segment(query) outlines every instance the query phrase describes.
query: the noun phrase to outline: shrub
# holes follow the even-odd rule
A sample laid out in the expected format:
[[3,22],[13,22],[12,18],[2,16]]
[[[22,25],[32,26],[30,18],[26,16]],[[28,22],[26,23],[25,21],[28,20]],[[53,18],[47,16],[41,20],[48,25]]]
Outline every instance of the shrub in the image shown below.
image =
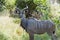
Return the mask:
[[14,23],[19,24],[20,23],[20,19],[17,18],[13,20]]
[[8,40],[7,36],[0,32],[0,40]]

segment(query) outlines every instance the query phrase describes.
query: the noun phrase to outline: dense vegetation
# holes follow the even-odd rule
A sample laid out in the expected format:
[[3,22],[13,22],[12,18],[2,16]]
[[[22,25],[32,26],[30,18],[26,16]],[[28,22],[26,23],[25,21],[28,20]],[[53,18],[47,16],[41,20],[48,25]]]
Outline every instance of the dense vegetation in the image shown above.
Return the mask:
[[5,0],[0,0],[0,10],[1,12],[4,8],[5,2]]
[[[41,20],[52,20],[56,25],[57,32],[56,33],[57,33],[58,38],[60,38],[60,34],[59,34],[60,33],[60,5],[58,6],[58,5],[50,4],[50,2],[48,0],[0,0],[0,16],[2,14],[6,15],[6,14],[11,14],[11,16],[14,16],[13,12],[14,13],[14,10],[17,7],[21,9],[22,9],[27,6],[26,5],[28,5],[29,9],[31,11],[31,10],[37,10],[40,12],[44,15],[40,18]],[[7,34],[5,35],[4,32],[6,30],[7,33],[9,33],[7,32],[6,28],[4,28],[5,30],[3,31],[3,28],[1,34],[0,34],[0,40],[8,40],[11,39],[11,40],[28,40],[28,34],[24,31],[24,35],[22,35],[23,33],[21,34],[19,32],[20,31],[19,27],[17,29],[15,29],[15,31],[14,30],[15,34],[14,35],[12,35],[14,33],[12,32],[11,36],[6,36]],[[9,27],[10,28],[11,27],[11,29],[13,30],[13,28],[16,28],[16,26],[18,24],[20,23],[20,19],[19,18],[11,18],[11,19],[9,19],[9,20],[12,20],[12,22],[11,21],[9,21],[9,23],[8,22],[6,22],[7,25],[3,26],[4,23],[4,19],[2,19],[3,21],[0,20],[1,22],[0,22],[0,30],[2,27],[7,27],[8,28]],[[49,40],[50,37],[47,34],[43,34],[43,35],[35,35],[35,40],[39,40],[40,38],[41,40]],[[59,0],[57,1],[59,3],[60,2]],[[16,32],[18,33],[16,34]],[[13,25],[15,25],[13,26]],[[19,34],[17,35],[17,34]],[[8,12],[7,11],[8,11]],[[4,13],[5,13],[5,14]],[[17,17],[17,16],[16,16]],[[8,20],[8,19],[7,19]],[[5,20],[6,21],[6,20]],[[3,22],[3,23],[2,22]],[[2,23],[2,24],[1,23]],[[16,24],[16,25],[15,24]],[[9,34],[8,34],[9,35]],[[27,35],[27,36],[26,35]],[[6,37],[5,37],[6,36]],[[41,39],[42,38],[42,39]]]

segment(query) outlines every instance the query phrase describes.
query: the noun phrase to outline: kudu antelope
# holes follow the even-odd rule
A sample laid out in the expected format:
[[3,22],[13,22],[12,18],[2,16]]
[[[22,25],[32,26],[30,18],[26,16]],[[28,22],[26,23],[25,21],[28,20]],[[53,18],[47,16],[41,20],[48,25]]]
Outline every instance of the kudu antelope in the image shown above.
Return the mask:
[[37,18],[31,17],[27,18],[23,15],[25,15],[23,12],[23,11],[25,8],[21,11],[20,12],[21,24],[22,28],[26,30],[27,33],[28,31],[29,35],[29,40],[34,40],[34,34],[44,34],[46,31],[48,35],[52,37],[50,38],[53,40],[57,40],[56,34],[56,30],[55,25],[52,21],[48,20],[40,20],[42,21],[34,20]]

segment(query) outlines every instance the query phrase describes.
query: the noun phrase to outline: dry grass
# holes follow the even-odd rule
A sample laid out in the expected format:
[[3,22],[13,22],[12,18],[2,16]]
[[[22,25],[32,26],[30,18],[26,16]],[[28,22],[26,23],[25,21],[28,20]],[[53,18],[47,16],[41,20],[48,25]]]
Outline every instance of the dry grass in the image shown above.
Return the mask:
[[16,24],[13,22],[14,18],[11,18],[7,16],[1,16],[0,19],[0,32],[4,33],[6,36],[10,37],[11,40],[13,40],[16,36],[17,39],[16,40],[18,39],[19,40],[19,38],[22,34],[23,32],[23,30],[20,26],[19,28],[19,24]]

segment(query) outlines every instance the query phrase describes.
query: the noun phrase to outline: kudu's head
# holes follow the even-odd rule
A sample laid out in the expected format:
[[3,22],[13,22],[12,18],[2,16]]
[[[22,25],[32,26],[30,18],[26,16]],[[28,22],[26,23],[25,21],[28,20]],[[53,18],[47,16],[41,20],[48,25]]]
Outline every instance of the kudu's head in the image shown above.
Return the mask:
[[28,9],[27,11],[28,7],[27,5],[26,7],[22,9],[16,8],[15,9],[15,14],[18,14],[20,18],[26,17],[25,16],[25,10],[27,13]]

